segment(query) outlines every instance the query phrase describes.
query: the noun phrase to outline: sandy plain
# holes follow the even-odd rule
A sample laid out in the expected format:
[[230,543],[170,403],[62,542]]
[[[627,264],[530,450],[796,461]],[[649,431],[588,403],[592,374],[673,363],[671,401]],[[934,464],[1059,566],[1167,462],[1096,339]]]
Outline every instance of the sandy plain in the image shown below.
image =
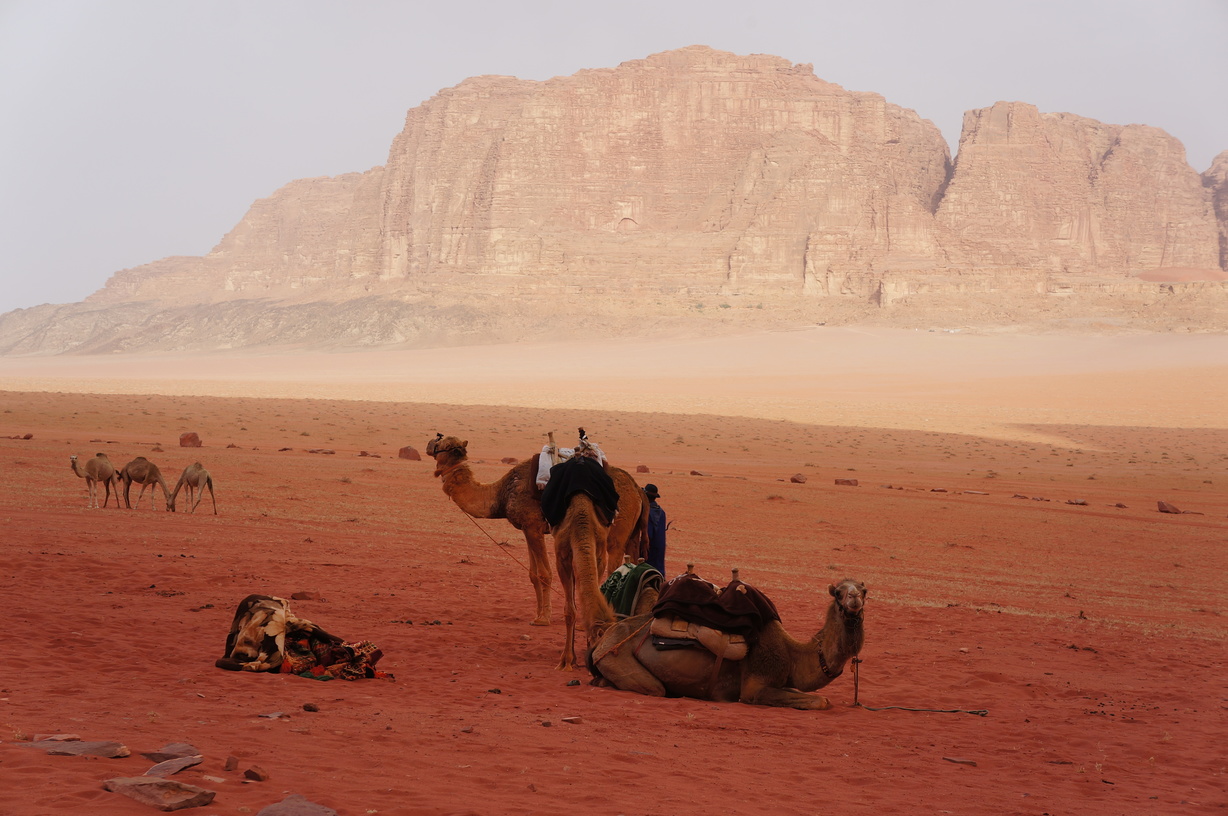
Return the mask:
[[[199,747],[204,761],[174,778],[218,792],[201,814],[254,813],[295,793],[345,814],[507,814],[893,813],[1020,814],[1222,813],[1228,802],[1225,755],[1228,583],[1228,337],[1213,335],[1028,335],[819,328],[720,338],[356,353],[0,359],[0,516],[6,529],[0,554],[5,629],[0,697],[0,812],[133,814],[146,808],[101,787],[107,778],[141,775],[152,763],[139,755],[178,741]],[[672,521],[666,567],[724,581],[731,566],[771,596],[795,636],[818,629],[829,583],[848,575],[870,586],[858,703],[849,672],[826,689],[834,708],[814,713],[641,696],[589,686],[587,672],[559,673],[561,597],[551,627],[534,627],[522,537],[503,520],[470,521],[442,493],[431,462],[396,458],[404,444],[422,449],[436,431],[467,437],[476,475],[487,482],[541,447],[546,430],[568,440],[582,424],[619,466],[647,465]],[[395,681],[320,682],[290,676],[234,674],[215,669],[237,601],[251,592],[315,595],[292,608],[345,638],[375,640]],[[215,474],[219,512],[164,513],[161,496],[134,509],[91,510],[67,457],[102,451],[118,464],[144,454],[172,481],[197,458]],[[133,754],[119,759],[50,756],[20,743],[55,732],[125,743]],[[184,431],[200,433],[202,449],[179,448]],[[244,781],[253,764],[267,771],[267,781]],[[1189,513],[1158,513],[1160,499]]]

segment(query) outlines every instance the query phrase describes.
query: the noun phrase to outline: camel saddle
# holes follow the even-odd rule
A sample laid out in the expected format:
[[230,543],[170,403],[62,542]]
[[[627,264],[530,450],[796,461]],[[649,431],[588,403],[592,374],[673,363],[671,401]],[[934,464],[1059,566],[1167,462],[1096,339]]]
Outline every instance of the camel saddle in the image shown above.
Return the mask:
[[669,581],[661,591],[657,602],[652,611],[654,618],[670,619],[675,618],[719,631],[743,636],[748,643],[753,643],[764,626],[773,621],[779,621],[780,617],[773,602],[762,592],[736,578],[722,589],[692,573],[686,573]]
[[719,658],[732,661],[742,660],[748,654],[748,644],[745,636],[721,631],[713,628],[690,622],[678,617],[654,617],[651,622],[650,633],[654,647],[660,650],[691,647],[698,645],[706,648]]

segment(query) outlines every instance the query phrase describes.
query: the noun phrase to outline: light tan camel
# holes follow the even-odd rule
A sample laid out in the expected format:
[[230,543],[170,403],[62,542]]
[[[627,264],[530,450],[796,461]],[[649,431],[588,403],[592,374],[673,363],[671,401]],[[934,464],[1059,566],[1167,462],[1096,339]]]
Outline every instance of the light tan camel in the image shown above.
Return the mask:
[[790,637],[778,620],[770,622],[759,634],[743,660],[718,662],[713,653],[703,648],[658,650],[648,643],[651,614],[624,619],[610,628],[588,657],[597,683],[653,696],[686,696],[707,700],[815,710],[828,709],[831,704],[826,697],[804,693],[824,687],[841,674],[848,660],[856,656],[863,646],[863,611],[867,591],[863,583],[847,579],[828,587],[832,597],[822,629],[807,642]]
[[176,500],[181,489],[186,488],[187,500],[191,507],[190,513],[194,513],[203,497],[206,486],[210,493],[213,506],[213,513],[217,514],[216,502],[211,474],[198,461],[185,468],[171,496],[168,509],[172,512],[176,512]]
[[141,485],[141,490],[135,507],[139,509],[139,503],[146,489],[155,485],[160,486],[163,492],[167,511],[173,511],[168,487],[158,467],[143,456],[138,456],[122,468],[118,478],[123,481],[125,505],[130,509],[134,509],[130,499],[130,487],[133,482]]
[[114,467],[105,453],[99,452],[96,456],[86,462],[83,470],[79,467],[77,455],[71,455],[71,469],[78,476],[86,479],[88,494],[88,508],[98,508],[96,497],[98,482],[103,483],[106,491],[103,508],[107,506],[114,485],[118,510],[119,506],[118,476]]
[[[532,625],[549,625],[551,617],[551,571],[545,541],[549,528],[542,514],[540,493],[536,487],[536,457],[531,457],[515,465],[497,481],[487,484],[477,482],[467,461],[467,441],[454,436],[438,436],[426,444],[426,453],[434,458],[436,465],[435,475],[441,478],[444,493],[465,512],[475,518],[506,519],[524,535],[528,547],[530,580],[536,595],[536,615]],[[638,558],[646,555],[648,501],[629,473],[617,468],[607,468],[619,493],[619,510],[599,555],[599,567],[603,577],[622,563],[622,554],[626,552]]]
[[609,532],[591,498],[584,493],[576,493],[571,497],[565,517],[552,531],[555,543],[556,565],[565,601],[565,641],[558,669],[572,672],[576,666],[574,641],[578,606],[581,626],[586,635],[586,651],[596,644],[617,618],[600,589],[600,554]]

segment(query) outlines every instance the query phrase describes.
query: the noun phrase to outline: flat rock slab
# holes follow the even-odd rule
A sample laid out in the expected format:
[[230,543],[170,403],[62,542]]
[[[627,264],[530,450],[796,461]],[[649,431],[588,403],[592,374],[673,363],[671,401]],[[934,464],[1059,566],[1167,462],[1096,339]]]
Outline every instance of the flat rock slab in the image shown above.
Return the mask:
[[120,743],[112,741],[75,741],[44,740],[17,744],[35,748],[45,751],[48,755],[65,756],[96,756],[108,758],[121,758],[129,756],[131,752],[128,747]]
[[153,762],[160,763],[169,760],[201,755],[201,752],[197,748],[189,744],[183,743],[172,743],[166,745],[158,751],[144,752],[140,755]]
[[310,801],[301,795],[295,794],[289,796],[282,802],[267,806],[258,812],[256,816],[337,816],[337,811]]
[[212,802],[216,795],[214,791],[183,783],[154,777],[129,777],[111,779],[104,783],[104,788],[109,791],[119,793],[165,812],[208,805]]
[[203,756],[199,755],[180,757],[163,761],[156,764],[145,772],[144,776],[163,777],[168,777],[185,769],[200,764],[203,760]]

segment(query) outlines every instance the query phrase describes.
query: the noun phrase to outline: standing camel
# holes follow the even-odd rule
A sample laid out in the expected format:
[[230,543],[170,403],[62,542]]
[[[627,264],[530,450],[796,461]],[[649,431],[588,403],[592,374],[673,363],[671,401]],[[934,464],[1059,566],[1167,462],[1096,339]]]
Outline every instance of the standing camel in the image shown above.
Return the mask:
[[88,494],[88,508],[98,508],[96,497],[97,493],[97,482],[103,482],[106,491],[103,508],[107,506],[114,485],[118,510],[119,504],[118,477],[114,467],[105,453],[99,452],[95,457],[87,461],[83,470],[79,467],[77,455],[71,455],[71,469],[78,476],[86,479]]
[[[545,541],[549,528],[542,514],[540,492],[536,486],[537,457],[532,457],[514,466],[496,482],[483,484],[475,479],[467,460],[467,440],[441,434],[426,444],[426,453],[434,458],[436,465],[435,475],[441,478],[443,490],[461,509],[474,518],[506,519],[525,536],[529,554],[529,576],[536,595],[536,616],[532,625],[549,625],[551,617],[551,572]],[[608,467],[619,495],[619,512],[614,520],[598,554],[599,570],[603,578],[623,563],[623,553],[638,559],[646,556],[648,501],[632,476],[621,468]]]
[[551,571],[546,549],[545,538],[548,528],[541,510],[540,499],[535,496],[536,462],[533,457],[516,465],[497,481],[487,484],[478,483],[467,461],[467,441],[449,436],[436,438],[427,444],[426,451],[436,462],[435,476],[441,477],[443,491],[462,510],[473,518],[506,519],[524,535],[528,547],[529,575],[536,597],[536,617],[531,624],[541,626],[550,625],[551,603],[550,597]]
[[863,583],[847,579],[828,587],[831,599],[822,629],[807,641],[796,640],[786,632],[778,619],[767,622],[743,659],[721,661],[705,648],[659,650],[644,641],[649,638],[652,613],[626,619],[615,624],[589,654],[589,665],[602,684],[653,696],[685,696],[720,702],[738,701],[750,704],[810,710],[828,709],[831,704],[826,697],[805,693],[824,687],[841,674],[847,662],[859,653],[864,642],[863,613],[867,591]]
[[168,508],[172,512],[176,512],[176,500],[181,489],[186,487],[187,502],[192,506],[190,512],[194,513],[203,497],[205,486],[209,490],[213,504],[213,513],[217,514],[216,502],[211,474],[198,461],[185,468],[170,498]]
[[617,618],[600,589],[603,552],[610,530],[608,522],[620,500],[606,467],[578,452],[574,458],[553,468],[542,500],[555,542],[556,565],[565,601],[565,641],[558,669],[572,671],[576,666],[574,642],[578,607],[581,627],[586,635],[586,651],[595,645]]
[[133,482],[141,485],[141,490],[136,503],[137,509],[146,489],[155,485],[160,486],[163,492],[167,511],[173,511],[168,487],[158,467],[143,456],[139,456],[123,467],[119,474],[119,479],[123,481],[125,505],[130,509],[134,509],[130,499],[130,487]]

